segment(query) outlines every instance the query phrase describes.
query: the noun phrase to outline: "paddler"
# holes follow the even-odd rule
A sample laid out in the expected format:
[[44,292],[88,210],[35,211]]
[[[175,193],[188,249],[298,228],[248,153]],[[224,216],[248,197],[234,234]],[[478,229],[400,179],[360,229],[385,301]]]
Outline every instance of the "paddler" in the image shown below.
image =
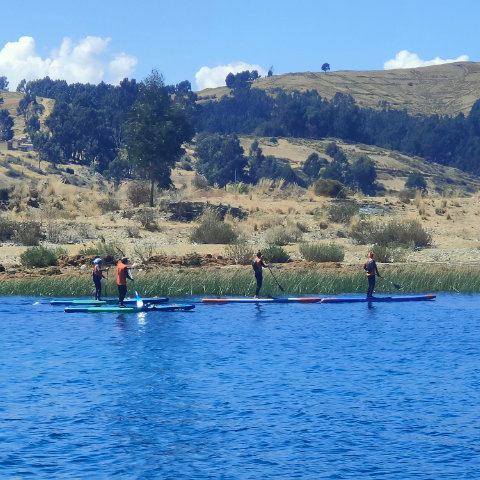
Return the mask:
[[93,261],[93,266],[92,277],[95,288],[95,300],[101,300],[102,288],[101,280],[105,278],[103,272],[109,269],[103,269],[103,261],[100,257],[96,257]]
[[258,298],[260,291],[262,287],[263,279],[263,268],[267,267],[262,258],[262,254],[259,250],[256,255],[254,260],[252,263],[252,267],[255,275],[256,283],[256,290],[254,298]]
[[134,281],[130,273],[129,259],[127,257],[123,257],[122,259],[118,261],[116,268],[116,277],[118,290],[119,302],[119,307],[125,307],[124,302],[127,292],[127,279]]
[[368,282],[367,297],[372,299],[376,281],[376,275],[381,276],[378,271],[378,269],[374,258],[375,256],[373,251],[369,251],[367,255],[367,260],[364,265],[364,269],[366,272]]

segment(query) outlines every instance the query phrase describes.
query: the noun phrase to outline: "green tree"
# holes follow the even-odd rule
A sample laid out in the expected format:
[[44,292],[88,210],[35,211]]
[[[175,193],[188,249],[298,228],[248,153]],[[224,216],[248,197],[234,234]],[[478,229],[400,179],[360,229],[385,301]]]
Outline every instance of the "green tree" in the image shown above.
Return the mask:
[[247,165],[247,159],[244,155],[244,151],[236,135],[229,135],[223,136],[216,133],[211,135],[202,135],[197,141],[197,162],[196,166],[199,173],[205,176],[210,184],[217,184],[222,187],[231,182],[243,180],[245,176],[245,169]]
[[22,79],[18,84],[16,90],[17,92],[21,93],[25,93],[26,91],[26,79]]
[[418,173],[410,173],[407,178],[406,182],[405,183],[405,188],[414,189],[424,191],[428,190],[427,189],[427,183],[424,176],[422,174]]
[[13,131],[14,122],[7,109],[2,109],[0,112],[0,141],[7,141],[12,139],[14,134]]
[[320,169],[328,165],[328,162],[324,159],[320,158],[316,152],[312,152],[307,158],[305,162],[302,167],[302,171],[309,177],[312,179],[318,178],[320,171]]
[[189,120],[183,109],[172,101],[161,75],[157,71],[153,71],[140,85],[137,98],[132,107],[127,123],[125,135],[128,156],[136,172],[150,181],[150,206],[153,206],[155,184],[160,188],[165,188],[171,185],[171,169],[183,153],[182,144],[190,140],[193,135],[193,129]]
[[352,179],[360,191],[367,195],[374,195],[377,187],[376,178],[377,180],[377,174],[374,162],[366,156],[361,156],[352,163],[351,170]]
[[0,76],[0,90],[7,90],[8,88],[9,82],[6,76]]
[[324,63],[321,68],[324,73],[327,73],[327,71],[330,71],[330,67],[329,63]]

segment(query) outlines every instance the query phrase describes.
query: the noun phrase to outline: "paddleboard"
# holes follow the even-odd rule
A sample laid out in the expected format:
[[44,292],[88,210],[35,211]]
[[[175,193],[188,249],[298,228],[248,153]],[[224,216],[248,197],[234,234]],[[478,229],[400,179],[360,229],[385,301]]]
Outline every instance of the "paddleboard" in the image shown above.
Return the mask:
[[[53,300],[49,303],[54,306],[73,306],[78,305],[87,306],[118,305],[118,298],[109,298],[104,300],[100,301],[92,299],[82,299],[60,300]],[[149,304],[153,305],[166,303],[169,299],[166,297],[146,297],[142,299],[145,304]],[[137,299],[128,298],[124,300],[125,305],[132,306],[136,306]]]
[[216,304],[239,303],[318,303],[323,299],[320,297],[307,297],[273,298],[263,298],[241,297],[225,297],[223,298],[203,298],[200,302],[207,304]]
[[320,303],[356,303],[379,302],[406,302],[429,301],[436,299],[436,295],[425,295],[396,296],[374,297],[368,299],[364,297],[345,297],[323,298]]
[[185,311],[193,310],[196,306],[192,304],[169,304],[167,305],[147,305],[141,308],[133,307],[124,307],[124,308],[117,306],[95,306],[73,307],[66,307],[64,311],[67,313],[123,313],[150,312],[162,312]]

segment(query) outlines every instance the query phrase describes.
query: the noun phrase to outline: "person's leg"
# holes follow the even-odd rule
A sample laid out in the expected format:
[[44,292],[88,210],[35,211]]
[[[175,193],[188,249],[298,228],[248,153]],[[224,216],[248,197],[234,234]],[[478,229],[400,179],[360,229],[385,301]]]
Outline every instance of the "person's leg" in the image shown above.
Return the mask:
[[256,289],[255,296],[259,296],[260,291],[262,287],[263,280],[263,276],[260,272],[260,274],[256,273],[255,275],[256,279]]
[[95,278],[94,280],[95,288],[95,300],[101,300],[101,281],[99,278]]
[[375,284],[375,276],[372,276],[368,277],[368,284],[367,297],[372,297],[373,295]]
[[127,286],[125,285],[118,285],[119,301],[120,306],[124,306],[124,303],[123,303],[126,296],[127,290]]

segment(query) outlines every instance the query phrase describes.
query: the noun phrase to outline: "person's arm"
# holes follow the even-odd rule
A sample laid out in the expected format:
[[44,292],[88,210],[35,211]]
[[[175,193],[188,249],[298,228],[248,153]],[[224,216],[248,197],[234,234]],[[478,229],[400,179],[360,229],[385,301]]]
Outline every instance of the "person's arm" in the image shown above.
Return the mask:
[[267,268],[268,268],[267,264],[265,264],[265,263],[262,259],[261,265],[262,263],[262,267]]
[[134,280],[132,276],[131,275],[130,270],[128,267],[126,270],[126,277],[132,281]]

